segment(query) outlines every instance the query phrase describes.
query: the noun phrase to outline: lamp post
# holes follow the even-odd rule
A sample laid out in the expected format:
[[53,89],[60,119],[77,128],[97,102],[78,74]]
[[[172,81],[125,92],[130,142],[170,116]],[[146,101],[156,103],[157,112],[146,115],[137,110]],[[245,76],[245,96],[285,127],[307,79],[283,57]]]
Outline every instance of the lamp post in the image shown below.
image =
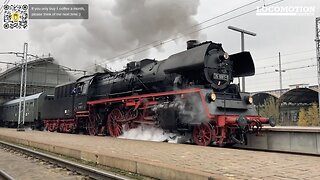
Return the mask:
[[[20,89],[20,93],[18,117],[18,125],[17,130],[20,131],[24,131],[24,125],[26,113],[25,114],[26,108],[26,94],[27,76],[27,59],[28,53],[27,55],[28,47],[28,43],[24,43],[24,48],[22,60],[21,67],[21,76]],[[21,115],[22,117],[22,122],[21,119]]]
[[[17,131],[24,131],[24,125],[26,113],[26,104],[25,100],[26,94],[27,76],[27,58],[28,56],[32,56],[34,57],[36,56],[27,53],[28,49],[28,43],[24,43],[24,49],[23,53],[19,52],[0,52],[0,54],[14,54],[18,57],[21,57],[21,70],[20,89],[19,110],[18,111],[18,122]],[[12,63],[6,63],[9,64],[14,64]],[[21,119],[22,117],[22,121]]]
[[[232,26],[228,26],[228,29],[236,31],[241,33],[241,51],[244,52],[244,34],[250,35],[252,36],[256,36],[256,33],[252,32],[242,29]],[[245,77],[242,77],[242,92],[245,92]]]
[[316,25],[315,28],[316,26],[316,36],[315,40],[316,44],[316,50],[317,64],[317,68],[318,84],[318,100],[319,116],[320,119],[320,17],[317,17],[315,21]]
[[283,90],[282,83],[282,73],[287,71],[283,70],[282,71],[281,62],[281,55],[279,51],[279,69],[275,69],[275,72],[279,72],[279,76],[280,88],[280,97],[282,94],[282,88]]
[[[283,90],[282,83],[282,73],[287,71],[283,70],[282,71],[281,60],[281,55],[279,51],[279,69],[275,69],[275,72],[279,72],[279,76],[280,90],[280,98],[282,94],[282,88]],[[278,116],[279,120],[283,121],[282,120],[281,109],[281,104],[279,100],[279,118]]]

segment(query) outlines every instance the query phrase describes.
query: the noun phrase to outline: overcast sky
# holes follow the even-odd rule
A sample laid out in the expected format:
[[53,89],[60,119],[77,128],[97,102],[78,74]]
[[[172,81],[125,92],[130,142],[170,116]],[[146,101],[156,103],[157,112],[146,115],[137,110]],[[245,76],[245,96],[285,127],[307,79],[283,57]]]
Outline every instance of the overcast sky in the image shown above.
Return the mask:
[[[228,25],[236,26],[257,33],[255,37],[245,36],[245,50],[250,51],[255,61],[256,75],[246,79],[246,91],[253,91],[279,89],[279,73],[274,72],[278,67],[278,52],[282,53],[282,69],[287,70],[283,74],[283,88],[287,88],[289,85],[302,83],[312,85],[317,84],[317,76],[315,42],[315,18],[320,16],[320,0],[285,0],[275,5],[283,7],[290,6],[316,7],[314,15],[308,16],[258,16],[253,12],[236,18],[232,18],[262,5],[271,3],[278,0],[262,0],[251,5],[192,28],[192,26],[254,1],[255,0],[229,1],[209,0],[146,0],[119,0],[115,1],[97,0],[92,1],[86,0],[50,0],[29,0],[28,3],[89,3],[89,20],[29,20],[29,30],[4,30],[0,27],[0,52],[15,51],[22,51],[24,42],[29,42],[29,53],[40,55],[51,53],[60,64],[73,68],[86,69],[96,63],[106,62],[107,66],[113,69],[119,69],[125,65],[127,59],[132,60],[138,60],[144,58],[164,59],[173,54],[186,49],[185,40],[192,38],[196,38],[202,41],[208,40],[221,43],[228,54],[240,52],[240,34],[227,29]],[[163,42],[171,38],[175,38],[183,33],[206,27],[211,25],[213,26],[197,32],[153,48],[149,46],[149,50],[133,54],[129,54],[120,58],[112,59],[122,53],[136,48],[142,45],[159,40]],[[0,55],[0,61],[19,61],[16,57],[12,56]],[[11,0],[8,4],[17,4],[26,3],[26,1]],[[5,71],[5,66],[0,64],[1,69]]]

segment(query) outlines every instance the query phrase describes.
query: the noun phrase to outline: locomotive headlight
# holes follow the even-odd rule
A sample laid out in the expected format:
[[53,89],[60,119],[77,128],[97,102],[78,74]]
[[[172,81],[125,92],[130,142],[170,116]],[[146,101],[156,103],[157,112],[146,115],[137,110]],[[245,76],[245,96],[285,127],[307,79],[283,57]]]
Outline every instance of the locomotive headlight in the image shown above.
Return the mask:
[[219,61],[220,63],[224,61],[225,60],[229,59],[229,54],[226,52],[225,51],[222,55],[222,52],[219,56]]
[[252,96],[247,96],[246,100],[248,104],[252,104],[253,103],[253,99]]
[[225,60],[226,58],[226,60],[229,59],[229,54],[226,52],[225,51],[223,56]]
[[215,101],[216,99],[216,94],[213,92],[209,94],[210,99],[211,101]]

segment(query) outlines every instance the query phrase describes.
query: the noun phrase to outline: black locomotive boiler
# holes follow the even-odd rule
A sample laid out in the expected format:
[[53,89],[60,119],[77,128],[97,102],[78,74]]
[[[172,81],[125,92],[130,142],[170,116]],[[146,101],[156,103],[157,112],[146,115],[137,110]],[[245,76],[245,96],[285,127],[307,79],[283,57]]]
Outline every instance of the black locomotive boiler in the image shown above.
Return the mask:
[[187,42],[187,50],[173,55],[161,61],[146,59],[128,63],[126,69],[118,72],[105,72],[83,77],[74,82],[55,87],[54,99],[47,100],[41,114],[44,125],[49,131],[74,132],[85,129],[91,136],[100,133],[106,133],[114,137],[121,135],[124,130],[131,129],[143,124],[159,127],[167,131],[183,134],[191,134],[193,142],[199,145],[208,145],[212,143],[219,145],[238,143],[245,143],[245,133],[253,132],[261,129],[262,124],[268,123],[274,126],[274,120],[270,118],[259,117],[252,103],[252,98],[249,93],[241,92],[237,84],[232,84],[234,78],[239,77],[252,76],[255,72],[253,60],[249,52],[245,52],[229,55],[223,49],[221,45],[210,41],[202,43],[198,43],[192,40]]

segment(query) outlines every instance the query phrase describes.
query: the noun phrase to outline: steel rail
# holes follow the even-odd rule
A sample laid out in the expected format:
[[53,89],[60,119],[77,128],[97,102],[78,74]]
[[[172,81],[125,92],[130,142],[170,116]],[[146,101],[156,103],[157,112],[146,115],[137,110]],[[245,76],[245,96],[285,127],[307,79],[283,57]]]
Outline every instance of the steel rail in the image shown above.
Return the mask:
[[2,170],[0,170],[0,179],[11,180],[15,180],[15,179],[4,171]]
[[30,155],[31,156],[36,157],[42,160],[47,161],[53,164],[57,164],[57,165],[65,168],[71,171],[74,171],[80,173],[81,175],[85,175],[90,177],[94,179],[103,180],[107,179],[118,180],[126,180],[130,178],[127,178],[110,173],[100,170],[94,168],[89,166],[70,161],[60,158],[47,154],[33,150],[23,147],[9,143],[2,141],[0,141],[0,145],[13,149],[24,154]]

